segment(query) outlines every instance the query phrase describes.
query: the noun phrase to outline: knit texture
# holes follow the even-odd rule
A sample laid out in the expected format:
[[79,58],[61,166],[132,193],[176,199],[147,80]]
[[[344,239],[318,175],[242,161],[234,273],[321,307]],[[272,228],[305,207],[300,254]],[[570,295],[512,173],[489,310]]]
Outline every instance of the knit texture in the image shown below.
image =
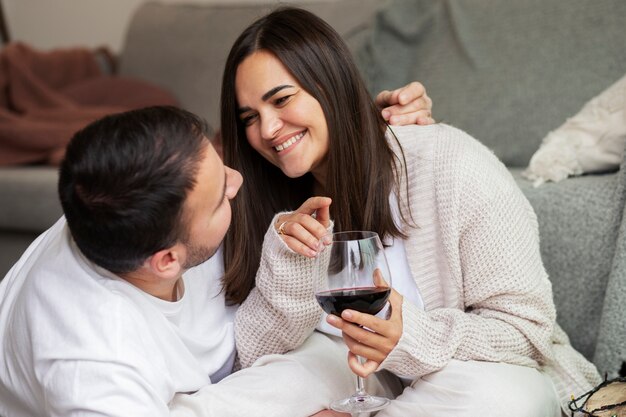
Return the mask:
[[[452,359],[503,362],[543,369],[552,378],[564,407],[572,393],[580,395],[600,380],[595,368],[571,347],[565,335],[556,324],[551,286],[540,257],[537,220],[533,210],[502,163],[484,146],[460,130],[445,125],[392,127],[401,147],[389,136],[400,165],[401,178],[398,190],[401,210],[413,220],[404,230],[409,236],[405,243],[409,265],[425,305],[422,311],[406,301],[402,305],[403,334],[397,345],[380,367],[401,375],[423,376],[441,369]],[[239,310],[236,322],[237,346],[244,366],[250,365],[259,354],[280,353],[294,348],[310,334],[320,317],[313,295],[309,259],[286,253],[272,227],[267,235],[256,288]],[[242,333],[256,325],[256,333]]]
[[[286,245],[275,229],[278,217],[286,213],[278,213],[271,222],[264,239],[260,264],[256,278],[256,285],[247,298],[237,311],[235,322],[235,333],[238,356],[238,366],[245,368],[251,366],[255,360],[264,355],[287,352],[301,345],[313,331],[321,318],[322,312],[315,298],[315,289],[319,287],[313,275],[314,260],[295,253]],[[327,231],[332,231],[332,222]],[[321,278],[317,273],[317,280]]]

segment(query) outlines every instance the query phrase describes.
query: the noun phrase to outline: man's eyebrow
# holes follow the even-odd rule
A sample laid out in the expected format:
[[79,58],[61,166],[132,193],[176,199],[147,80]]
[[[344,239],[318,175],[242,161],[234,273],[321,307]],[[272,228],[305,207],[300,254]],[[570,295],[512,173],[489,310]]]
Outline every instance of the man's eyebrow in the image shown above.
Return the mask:
[[[269,91],[262,95],[261,100],[266,101],[274,95],[280,91],[287,88],[294,88],[294,86],[292,85],[279,85],[269,90]],[[243,106],[245,107],[240,107],[237,109],[237,113],[240,114],[247,112],[251,110],[251,108],[247,106]]]
[[224,199],[226,194],[227,184],[227,175],[225,171],[224,176],[224,186],[222,192],[221,197],[218,202],[216,206],[213,211],[213,213],[218,210],[218,209],[221,205]]

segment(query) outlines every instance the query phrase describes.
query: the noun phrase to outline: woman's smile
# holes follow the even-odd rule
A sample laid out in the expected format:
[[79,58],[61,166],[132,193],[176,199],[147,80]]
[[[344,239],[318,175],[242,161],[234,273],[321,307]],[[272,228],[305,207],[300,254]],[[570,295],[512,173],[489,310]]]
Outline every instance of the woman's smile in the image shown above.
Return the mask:
[[281,144],[274,147],[274,148],[278,153],[283,154],[287,151],[292,149],[292,146],[298,142],[303,138],[307,131],[306,128],[305,130],[293,136],[289,139],[285,141]]

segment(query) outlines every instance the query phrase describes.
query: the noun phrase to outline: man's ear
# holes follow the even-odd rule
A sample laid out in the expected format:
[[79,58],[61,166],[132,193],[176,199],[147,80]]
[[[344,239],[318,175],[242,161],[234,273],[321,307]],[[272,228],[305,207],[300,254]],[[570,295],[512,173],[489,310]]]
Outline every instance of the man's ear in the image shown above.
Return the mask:
[[155,253],[144,262],[144,267],[148,268],[152,273],[164,278],[177,278],[182,274],[183,268],[182,263],[183,257],[181,256],[184,249],[183,245],[178,243],[173,246],[159,251]]

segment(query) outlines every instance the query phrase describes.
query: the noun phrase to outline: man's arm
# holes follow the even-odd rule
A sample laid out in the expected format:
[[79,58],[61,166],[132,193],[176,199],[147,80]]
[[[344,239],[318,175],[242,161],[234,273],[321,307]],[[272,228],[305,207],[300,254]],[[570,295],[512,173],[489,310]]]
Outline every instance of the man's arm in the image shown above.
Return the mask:
[[47,410],[47,416],[54,417],[87,416],[102,417],[124,417],[128,416],[141,417],[164,417],[169,416],[168,406],[162,399],[163,393],[159,393],[146,379],[137,368],[128,363],[118,363],[91,361],[67,360],[55,361],[44,376],[43,381]]

